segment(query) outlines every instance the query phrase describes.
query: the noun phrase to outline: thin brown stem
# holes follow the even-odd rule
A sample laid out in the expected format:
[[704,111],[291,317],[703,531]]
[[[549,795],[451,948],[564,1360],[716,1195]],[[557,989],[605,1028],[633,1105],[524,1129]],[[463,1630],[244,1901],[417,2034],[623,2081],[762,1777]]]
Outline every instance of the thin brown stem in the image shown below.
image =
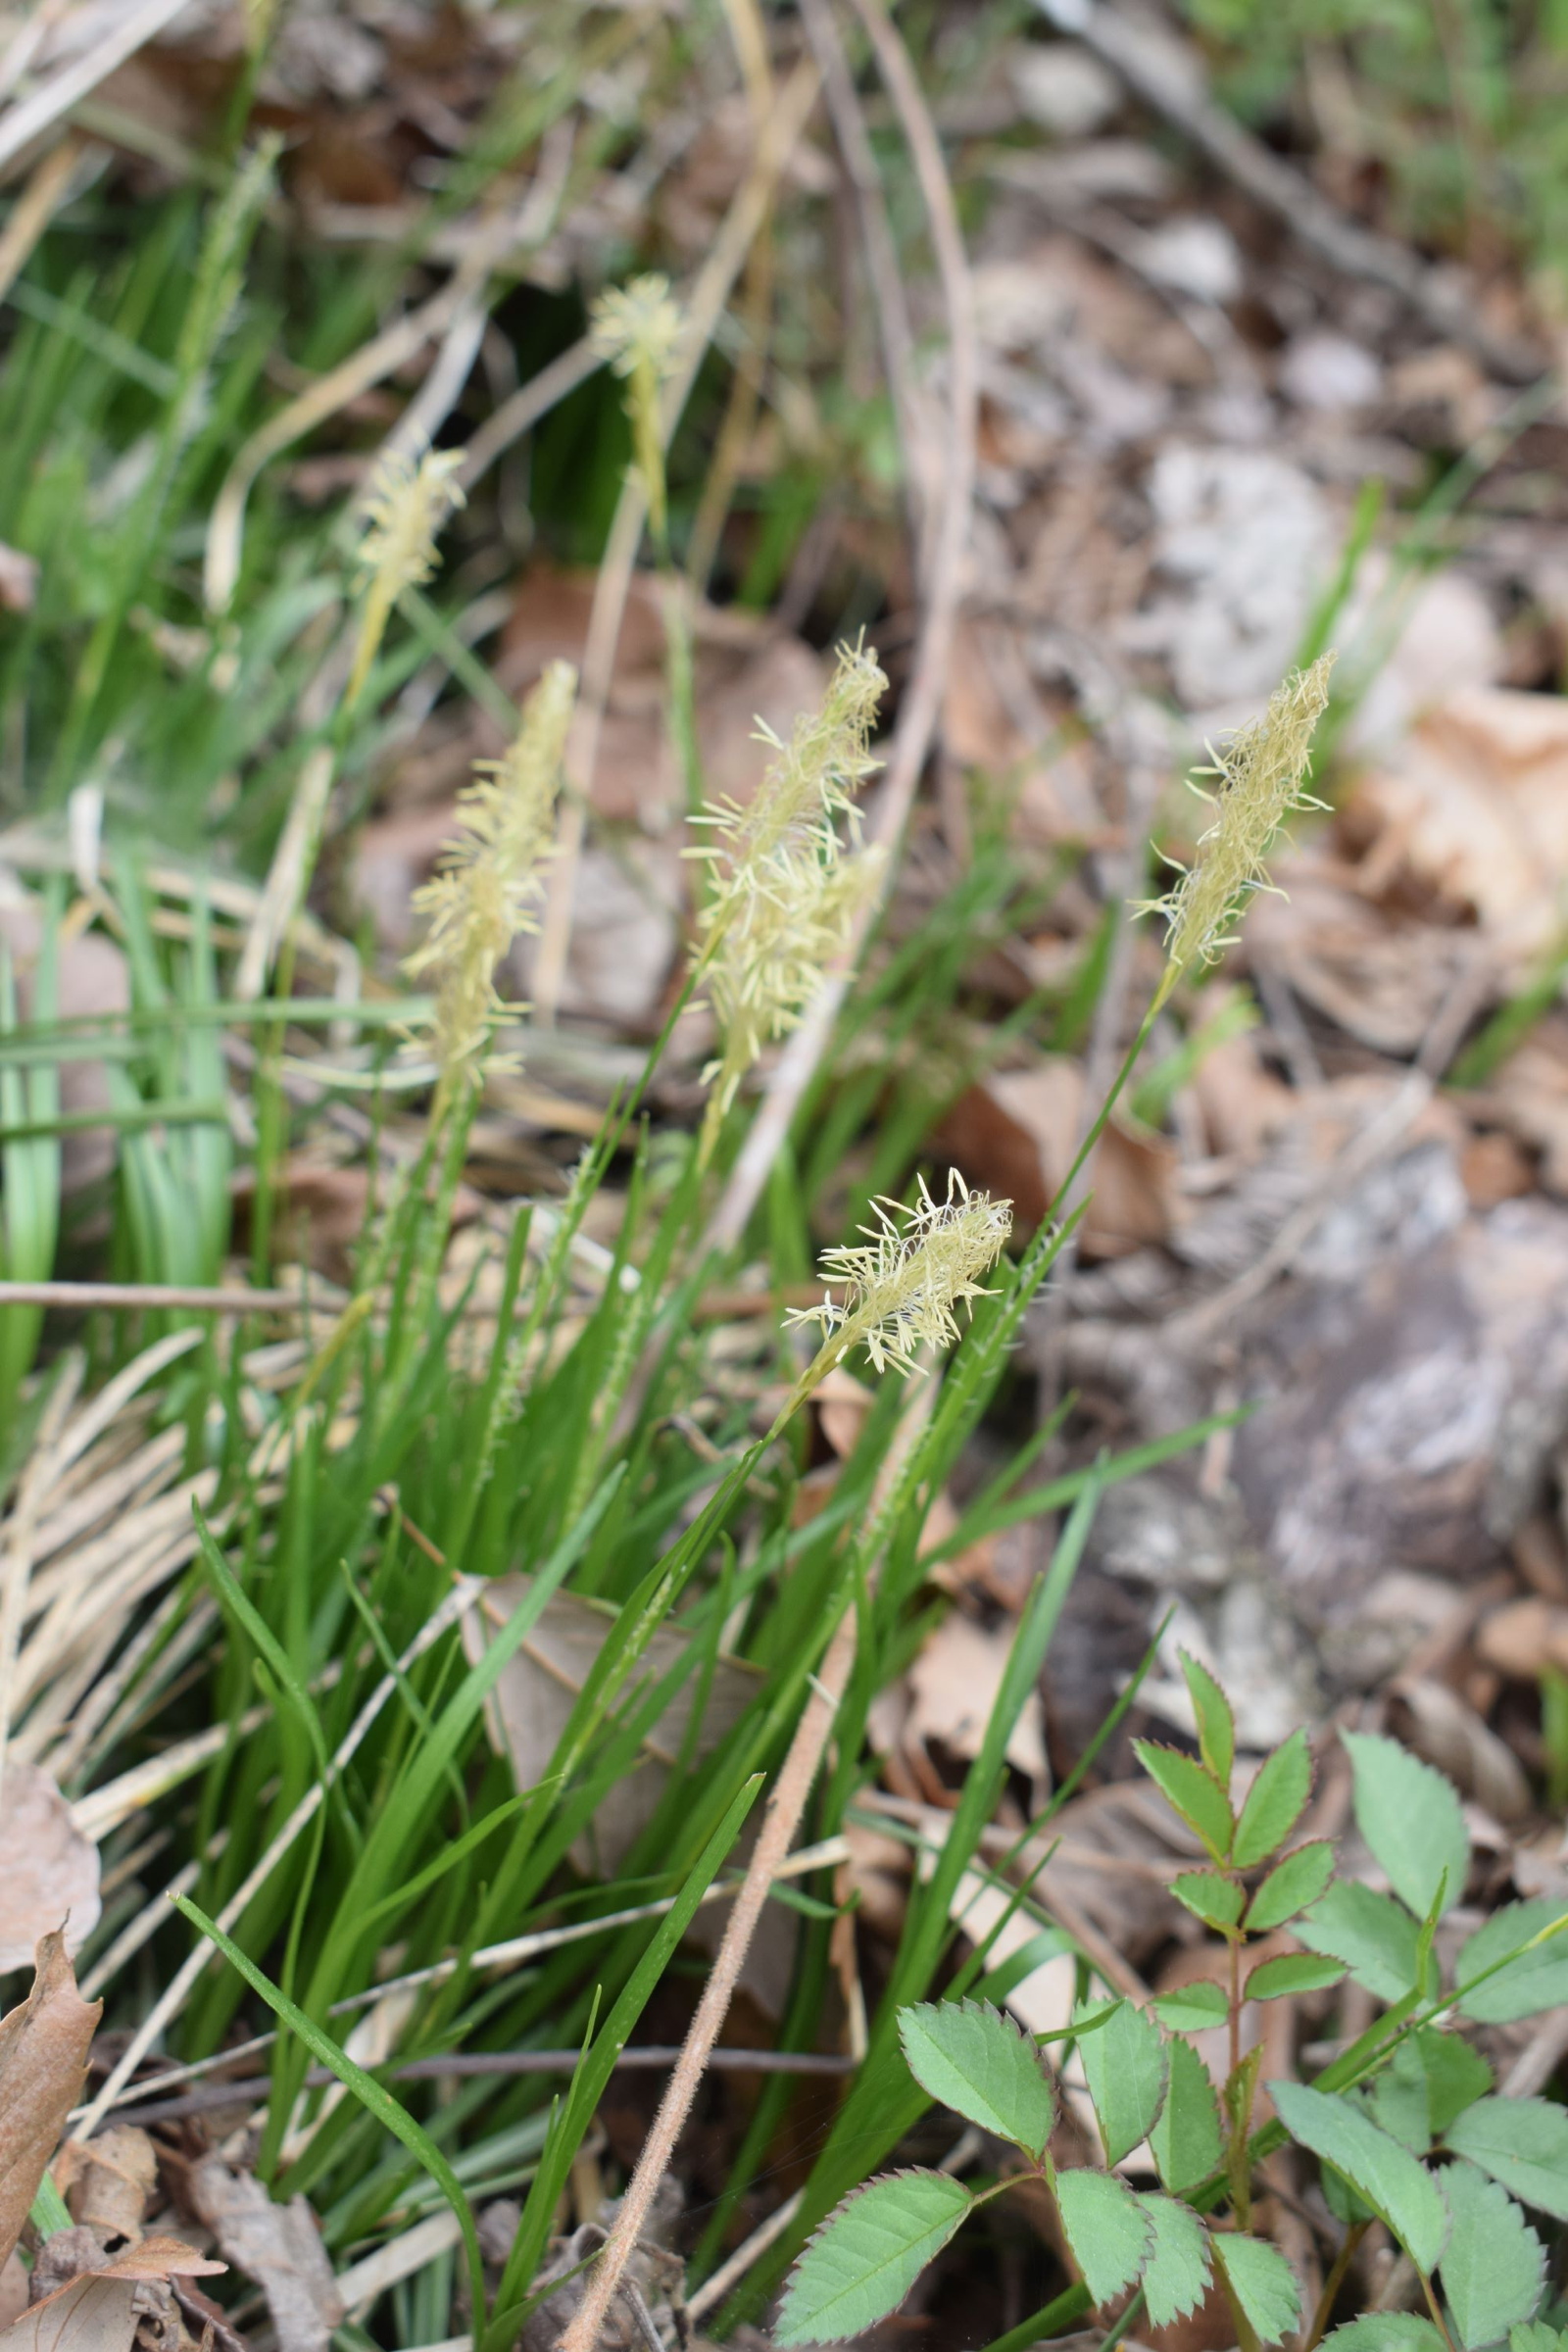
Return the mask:
[[1301,2341],[1300,2352],[1314,2352],[1329,2325],[1337,2299],[1352,2262],[1370,2225],[1366,2220],[1352,2224],[1325,2280],[1308,2331]]

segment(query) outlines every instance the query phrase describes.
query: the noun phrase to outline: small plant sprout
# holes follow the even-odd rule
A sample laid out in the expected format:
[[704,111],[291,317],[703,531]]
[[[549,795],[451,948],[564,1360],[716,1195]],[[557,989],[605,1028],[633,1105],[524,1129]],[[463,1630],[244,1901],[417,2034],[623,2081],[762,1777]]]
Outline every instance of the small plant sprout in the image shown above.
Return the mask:
[[[1298,1840],[1312,1788],[1306,1737],[1297,1731],[1234,1791],[1237,1735],[1229,1699],[1206,1668],[1182,1654],[1199,1753],[1139,1742],[1139,1757],[1207,1858],[1172,1880],[1171,1892],[1228,1949],[1224,1983],[1202,1977],[1140,2005],[1120,1998],[1082,2001],[1064,2028],[1031,2036],[992,2004],[956,1997],[899,2009],[904,2064],[923,2091],[1016,2153],[976,2192],[943,2173],[892,2172],[851,2192],[826,2218],[795,2263],[773,2332],[781,2348],[859,2335],[885,2319],[968,2215],[1020,2180],[1051,2198],[1080,2279],[1051,2307],[1055,2331],[1099,2306],[1117,2305],[1116,2341],[1141,2316],[1162,2329],[1221,2289],[1240,2352],[1256,2352],[1298,2331],[1304,2352],[1566,2352],[1568,2337],[1536,2316],[1548,2298],[1546,2252],[1524,2209],[1568,2220],[1568,2115],[1552,2100],[1495,2092],[1491,2064],[1456,2029],[1538,2016],[1568,1997],[1568,1909],[1543,1898],[1504,1906],[1458,1945],[1447,1985],[1434,1950],[1439,1920],[1464,1896],[1470,1843],[1458,1795],[1444,1776],[1390,1739],[1346,1732],[1357,1830],[1393,1891],[1336,1880],[1330,1839]],[[1241,2014],[1249,2004],[1294,1998],[1327,2004],[1347,1973],[1384,2013],[1348,2034],[1314,2082],[1269,2082],[1273,2118],[1254,2123],[1265,2036],[1241,2050]],[[1314,2312],[1304,2326],[1298,2279],[1281,2249],[1253,2232],[1253,2178],[1259,2163],[1290,2142],[1318,2163],[1324,2205],[1343,2234]],[[1430,2314],[1377,2312],[1334,2328],[1364,2236],[1379,2222],[1407,2256]],[[1044,2044],[1064,2064],[1075,2042],[1107,2167],[1055,2161],[1057,2082],[1046,2069]],[[1216,2085],[1191,2038],[1229,2026],[1229,2074]],[[1143,2146],[1160,2186],[1138,2189],[1117,2170]]]
[[464,504],[464,492],[454,476],[462,463],[462,451],[426,451],[417,461],[395,447],[381,459],[362,507],[366,525],[357,560],[365,606],[345,701],[351,708],[362,691],[399,595],[428,580],[437,566],[435,540],[452,512]]
[[828,1250],[821,1263],[825,1279],[844,1283],[848,1292],[842,1305],[826,1297],[819,1306],[790,1312],[792,1325],[818,1324],[828,1335],[806,1379],[812,1385],[856,1347],[864,1346],[879,1373],[891,1363],[907,1376],[920,1347],[943,1348],[960,1337],[956,1311],[959,1304],[990,1294],[979,1279],[995,1266],[1011,1229],[1011,1203],[970,1191],[956,1171],[952,1170],[946,1200],[934,1200],[921,1177],[917,1203],[907,1210],[895,1201],[875,1201],[876,1226],[865,1228],[866,1245]]
[[706,979],[722,1037],[721,1051],[704,1075],[713,1087],[702,1147],[706,1158],[743,1080],[767,1042],[786,1036],[798,1023],[874,889],[883,858],[880,850],[846,846],[835,820],[844,814],[854,845],[858,820],[852,794],[876,764],[867,751],[871,726],[887,682],[872,652],[844,647],[821,710],[800,719],[787,746],[760,721],[759,737],[778,752],[752,802],[744,808],[727,799],[708,806],[696,821],[712,828],[717,840],[690,854],[708,862],[711,890],[697,919],[696,972]]
[[533,928],[533,906],[542,894],[541,869],[551,852],[562,760],[574,706],[577,672],[560,660],[548,666],[527,701],[517,737],[501,760],[476,763],[474,781],[459,798],[460,836],[445,847],[435,876],[415,894],[413,905],[429,924],[424,942],[405,962],[410,975],[435,974],[436,1002],[429,1045],[440,1073],[440,1100],[445,1101],[463,1080],[476,1077],[494,1020],[507,1009],[495,989],[495,967],[518,935]]
[[594,347],[628,384],[627,405],[633,431],[636,467],[642,483],[655,539],[662,546],[668,525],[661,395],[663,384],[673,372],[684,328],[682,315],[664,274],[651,271],[600,296],[594,307],[591,329]]
[[1190,778],[1190,788],[1214,806],[1215,817],[1199,841],[1196,857],[1167,894],[1138,909],[1162,915],[1167,923],[1167,966],[1159,994],[1161,1002],[1190,965],[1213,963],[1232,941],[1232,926],[1251,893],[1269,888],[1264,858],[1289,814],[1324,807],[1305,790],[1314,729],[1327,705],[1334,655],[1329,652],[1303,671],[1293,672],[1273,694],[1262,715],[1211,748],[1212,764],[1197,774],[1214,780],[1212,792]]

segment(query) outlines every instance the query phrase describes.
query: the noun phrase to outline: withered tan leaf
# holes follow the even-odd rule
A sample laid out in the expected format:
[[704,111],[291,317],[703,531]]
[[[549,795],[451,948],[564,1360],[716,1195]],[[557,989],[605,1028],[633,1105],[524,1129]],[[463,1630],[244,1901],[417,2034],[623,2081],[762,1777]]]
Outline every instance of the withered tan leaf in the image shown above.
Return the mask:
[[225,2257],[260,2285],[266,2297],[280,2352],[325,2352],[343,2312],[330,2262],[323,2247],[314,2213],[303,2195],[283,2204],[274,2202],[254,2176],[232,2170],[220,2156],[210,2155],[190,2173],[191,2199],[201,2218],[213,2229]]
[[78,1950],[100,1916],[99,1858],[96,1846],[74,1825],[70,1808],[49,1773],[16,1757],[8,1757],[0,1789],[0,1972],[27,1966],[41,1937],[63,1928],[68,1950]]
[[93,2034],[102,2012],[102,2002],[85,2003],[79,1996],[63,1935],[57,1930],[42,1936],[36,1948],[34,1984],[26,2001],[0,2018],[0,2264],[16,2245],[32,2201],[78,2094]]
[[[147,2237],[112,2258],[100,2255],[92,2268],[83,2267],[52,2291],[43,2295],[0,2333],[0,2352],[129,2352],[141,2305],[148,2288],[172,2278],[219,2274],[226,2266],[202,2257],[184,2241],[171,2236]],[[85,2239],[89,2233],[75,2230],[62,2234]]]

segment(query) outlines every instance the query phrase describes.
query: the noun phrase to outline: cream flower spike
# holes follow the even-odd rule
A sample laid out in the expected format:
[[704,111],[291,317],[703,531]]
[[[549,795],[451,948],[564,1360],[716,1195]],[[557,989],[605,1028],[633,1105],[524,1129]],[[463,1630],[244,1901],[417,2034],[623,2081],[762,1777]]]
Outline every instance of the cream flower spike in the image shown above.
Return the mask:
[[1328,702],[1334,655],[1328,652],[1304,671],[1293,672],[1273,694],[1263,714],[1210,749],[1213,765],[1197,772],[1216,781],[1213,792],[1203,792],[1195,778],[1191,787],[1215,806],[1215,819],[1200,839],[1195,860],[1166,895],[1138,908],[1166,918],[1168,962],[1162,997],[1192,962],[1212,963],[1232,941],[1231,927],[1249,896],[1269,886],[1264,858],[1277,832],[1291,813],[1324,807],[1305,790],[1313,733]]
[[405,589],[427,582],[438,564],[434,541],[453,511],[465,503],[463,490],[454,477],[463,461],[463,451],[426,451],[416,465],[409,455],[395,447],[383,454],[362,506],[366,525],[357,560],[366,602],[346,701],[352,705],[363,688],[397,598]]
[[837,1362],[854,1348],[863,1344],[879,1373],[890,1363],[907,1376],[920,1347],[943,1348],[960,1338],[956,1307],[989,1293],[979,1280],[999,1258],[1011,1227],[1011,1203],[970,1190],[954,1169],[945,1201],[934,1200],[921,1178],[917,1203],[907,1210],[896,1201],[875,1200],[876,1227],[864,1228],[866,1247],[830,1250],[822,1259],[822,1276],[848,1286],[842,1306],[828,1298],[819,1306],[788,1313],[791,1325],[819,1324],[825,1332],[823,1349]]
[[590,335],[594,347],[629,385],[628,407],[633,429],[636,463],[648,504],[650,522],[657,538],[662,540],[666,524],[666,497],[661,395],[663,383],[674,372],[685,321],[663,273],[650,272],[600,295],[593,307]]
[[883,859],[879,849],[848,853],[833,820],[847,813],[852,838],[859,821],[851,794],[876,764],[868,755],[869,732],[887,682],[873,655],[859,647],[843,649],[821,710],[800,719],[787,746],[760,723],[758,735],[779,753],[746,808],[727,800],[710,805],[698,820],[711,828],[718,840],[689,854],[708,862],[712,888],[697,919],[696,968],[705,977],[722,1036],[721,1052],[704,1075],[715,1085],[705,1135],[708,1150],[745,1076],[767,1042],[795,1028],[872,895]]
[[518,935],[535,928],[533,909],[542,895],[541,870],[552,850],[562,759],[575,703],[576,671],[560,660],[546,669],[524,707],[519,733],[502,760],[475,763],[475,781],[459,796],[460,836],[445,846],[436,875],[414,895],[413,905],[427,920],[427,938],[404,965],[409,975],[436,974],[436,1006],[428,1044],[447,1094],[460,1080],[475,1078],[495,1020],[508,1009],[494,988],[495,967]]

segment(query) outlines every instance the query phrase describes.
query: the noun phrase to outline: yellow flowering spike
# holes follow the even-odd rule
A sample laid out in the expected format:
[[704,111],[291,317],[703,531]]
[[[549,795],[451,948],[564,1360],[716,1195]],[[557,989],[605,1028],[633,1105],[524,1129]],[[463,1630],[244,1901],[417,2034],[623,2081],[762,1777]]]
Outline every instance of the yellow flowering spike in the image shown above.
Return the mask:
[[436,1004],[429,1044],[445,1091],[477,1072],[495,1019],[508,1009],[494,988],[495,969],[518,934],[534,929],[533,907],[542,895],[541,869],[552,848],[560,770],[575,699],[576,671],[560,660],[548,666],[527,701],[517,738],[500,760],[476,762],[474,780],[459,798],[460,836],[445,846],[436,875],[414,895],[414,907],[428,920],[425,941],[405,962],[410,975],[436,974]]
[[628,384],[628,408],[633,430],[636,463],[648,504],[650,522],[657,539],[663,541],[666,525],[666,497],[661,393],[663,384],[674,371],[684,327],[682,313],[671,296],[668,278],[655,271],[638,277],[623,287],[605,291],[594,304],[590,333],[595,348]]
[[395,448],[383,456],[363,504],[366,530],[356,559],[366,601],[346,700],[352,705],[363,687],[397,598],[407,588],[422,584],[432,576],[438,562],[434,541],[453,511],[464,504],[464,492],[454,477],[463,461],[462,451],[426,451],[417,463]]
[[911,1209],[884,1200],[873,1203],[877,1226],[863,1229],[867,1246],[830,1250],[822,1259],[822,1276],[848,1286],[842,1306],[828,1298],[817,1307],[792,1311],[787,1318],[792,1325],[820,1324],[835,1361],[863,1344],[880,1373],[890,1363],[907,1375],[921,1347],[943,1348],[960,1337],[956,1311],[958,1304],[989,1295],[980,1280],[999,1258],[1011,1227],[1011,1203],[969,1189],[954,1169],[945,1201],[934,1200],[921,1178],[918,1200]]
[[1166,895],[1138,910],[1162,914],[1167,922],[1167,989],[1190,963],[1212,963],[1231,941],[1231,926],[1251,893],[1268,887],[1264,858],[1275,836],[1290,813],[1324,807],[1305,790],[1313,733],[1327,703],[1334,656],[1329,652],[1304,671],[1292,672],[1271,698],[1263,714],[1211,749],[1212,765],[1197,772],[1214,780],[1214,791],[1200,794],[1215,806],[1215,818],[1200,839],[1195,860]]
[[872,652],[843,648],[821,710],[799,720],[787,745],[760,723],[759,735],[778,752],[750,804],[710,803],[698,820],[712,829],[717,841],[692,853],[710,865],[710,892],[698,917],[695,963],[707,980],[722,1038],[721,1052],[706,1075],[717,1081],[710,1117],[721,1118],[765,1043],[795,1028],[871,896],[881,866],[881,852],[847,850],[834,819],[845,814],[853,842],[858,818],[851,794],[876,765],[868,754],[869,733],[887,682]]

